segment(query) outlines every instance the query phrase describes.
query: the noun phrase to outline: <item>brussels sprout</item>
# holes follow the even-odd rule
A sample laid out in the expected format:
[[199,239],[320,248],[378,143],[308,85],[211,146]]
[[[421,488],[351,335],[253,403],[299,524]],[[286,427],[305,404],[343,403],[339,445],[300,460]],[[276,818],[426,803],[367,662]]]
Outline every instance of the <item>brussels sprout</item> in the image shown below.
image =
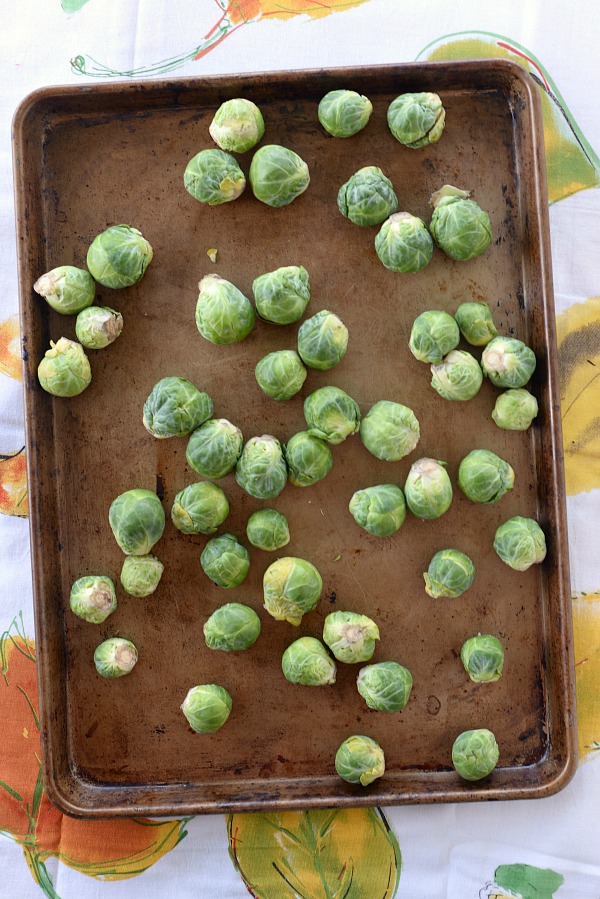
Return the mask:
[[333,458],[331,450],[326,442],[306,431],[295,433],[284,447],[284,453],[288,469],[288,479],[293,485],[303,487],[313,485],[326,476],[333,466]]
[[383,750],[375,740],[367,736],[361,735],[353,735],[342,742],[335,755],[335,767],[338,774],[341,778],[351,783],[359,783],[364,787],[385,774],[385,762]]
[[443,132],[445,123],[445,111],[440,98],[437,94],[429,92],[418,92],[401,94],[393,100],[388,109],[387,116],[388,125],[393,135],[400,143],[411,148],[419,148],[433,143],[439,140]]
[[375,403],[363,419],[360,426],[360,437],[366,449],[379,459],[386,461],[398,461],[414,450],[419,440],[420,434],[419,423],[411,409],[401,404],[390,401],[383,400]]
[[248,573],[250,565],[250,558],[248,550],[240,544],[232,534],[223,534],[208,541],[200,557],[200,564],[206,575],[218,586],[225,588],[233,588],[240,585],[245,579]]
[[465,302],[459,306],[455,314],[455,319],[462,335],[469,344],[476,346],[486,346],[492,338],[496,337],[498,332],[493,320],[489,306],[483,302]]
[[80,618],[91,623],[100,624],[117,609],[117,601],[114,583],[109,577],[101,575],[94,575],[81,577],[73,583],[70,593],[70,608]]
[[385,176],[381,169],[375,166],[366,166],[356,172],[340,187],[337,197],[337,204],[341,213],[355,224],[365,227],[381,224],[398,209],[398,200],[393,188],[391,180]]
[[447,185],[432,195],[430,202],[434,209],[430,225],[430,231],[438,246],[451,258],[458,261],[466,261],[481,255],[491,243],[492,237],[491,224],[488,214],[474,201],[470,199],[470,192]]
[[378,626],[367,616],[352,612],[338,611],[327,615],[324,622],[323,637],[324,642],[328,645],[337,660],[346,663],[355,663],[367,661],[372,657],[375,650],[375,643],[380,638]]
[[395,272],[404,273],[413,273],[421,270],[429,264],[433,253],[433,242],[425,223],[419,218],[407,212],[395,212],[384,222],[375,238],[375,247],[377,255],[385,267]]
[[255,512],[249,517],[246,527],[247,538],[252,545],[265,551],[276,551],[289,543],[290,539],[289,525],[284,515],[274,509],[262,509]]
[[220,607],[213,612],[204,624],[203,629],[206,644],[210,649],[230,652],[247,650],[256,642],[261,630],[260,618],[252,608],[240,603],[229,603]]
[[334,446],[341,443],[348,437],[358,432],[360,427],[360,409],[358,405],[349,395],[339,388],[330,386],[317,389],[304,400],[304,413],[309,435],[323,439]]
[[522,388],[530,379],[536,367],[536,358],[534,352],[519,339],[500,336],[491,340],[482,353],[481,364],[484,373],[495,386],[503,388]]
[[307,189],[310,179],[308,166],[304,160],[294,151],[279,145],[264,145],[256,151],[252,159],[249,172],[249,181],[255,197],[266,205],[277,208],[285,206],[289,204]]
[[186,451],[186,459],[191,468],[205,477],[216,479],[222,478],[233,471],[242,452],[243,440],[242,431],[226,419],[210,420],[205,422],[191,434]]
[[204,149],[198,153],[188,162],[184,174],[184,186],[190,195],[200,202],[211,206],[218,205],[235,200],[243,193],[246,185],[245,175],[234,157],[219,149]]
[[252,101],[242,98],[233,98],[221,104],[214,116],[209,128],[210,135],[217,145],[223,150],[238,153],[246,152],[255,146],[262,138],[265,130],[263,117],[259,109]]
[[463,643],[460,654],[463,665],[471,680],[476,683],[491,683],[496,681],[501,677],[504,661],[504,651],[501,642],[495,636],[479,634],[468,639]]
[[145,597],[151,595],[157,588],[164,570],[164,565],[156,556],[148,554],[141,556],[127,556],[123,563],[120,578],[121,583],[124,589],[128,594],[138,597]]
[[156,493],[146,489],[133,488],[118,496],[111,504],[109,512],[109,523],[118,544],[125,554],[139,556],[149,554],[152,548],[162,536],[165,525],[165,514],[160,500]]
[[397,662],[388,661],[369,665],[360,669],[357,679],[357,687],[360,694],[365,700],[369,708],[376,710],[393,712],[399,711],[405,707],[409,699],[413,682],[411,672]]
[[498,556],[510,567],[518,571],[525,571],[534,564],[542,562],[546,556],[547,549],[544,533],[535,520],[519,516],[515,516],[505,522],[496,530],[493,545]]
[[302,360],[308,367],[322,371],[331,369],[343,359],[347,351],[348,337],[348,330],[344,324],[338,316],[326,310],[322,310],[302,323],[298,332],[298,352]]
[[433,363],[440,363],[445,355],[457,347],[460,341],[460,335],[459,328],[454,318],[444,311],[431,310],[420,314],[415,320],[412,326],[409,342],[409,349],[418,361]]
[[490,504],[497,502],[505,493],[513,488],[514,482],[514,471],[509,464],[491,451],[483,449],[476,449],[467,454],[460,462],[457,479],[458,486],[467,498],[474,502]]
[[419,518],[426,519],[434,519],[439,517],[447,511],[452,501],[452,485],[443,463],[429,458],[421,458],[411,466],[404,488],[405,498],[410,511]]
[[172,522],[179,531],[185,534],[213,534],[229,515],[229,504],[225,494],[219,486],[207,481],[203,481],[189,485],[178,493],[175,497],[171,512]]
[[404,522],[406,514],[406,505],[404,495],[400,488],[392,484],[383,484],[362,489],[355,492],[350,500],[349,509],[357,524],[369,533],[376,536],[389,536],[395,533]]
[[230,714],[232,706],[232,698],[226,689],[218,685],[212,684],[204,684],[195,686],[189,690],[180,708],[185,716],[191,728],[198,733],[208,734],[218,731],[226,722]]
[[465,731],[458,736],[454,742],[452,750],[452,762],[457,773],[464,779],[470,781],[477,781],[489,775],[496,766],[499,758],[499,749],[493,733],[486,728]]
[[246,443],[236,467],[235,475],[238,485],[250,495],[259,499],[271,499],[277,497],[286,485],[288,475],[287,467],[280,442],[274,437],[270,435],[264,435],[260,437],[253,437]]
[[299,625],[304,614],[311,611],[316,607],[322,591],[322,579],[317,569],[308,561],[294,557],[282,557],[271,564],[265,572],[263,580],[264,607],[275,620],[284,620],[294,625]]
[[94,302],[96,286],[94,280],[88,271],[69,265],[64,265],[53,269],[37,279],[33,286],[34,291],[46,299],[47,303],[56,311],[62,314],[75,314],[90,306]]
[[521,388],[509,389],[497,397],[492,414],[493,421],[502,429],[515,430],[525,430],[529,428],[533,420],[538,415],[538,404],[536,399],[528,390]]
[[331,135],[335,137],[346,138],[354,135],[361,131],[367,124],[373,111],[372,105],[369,99],[352,90],[339,89],[328,92],[320,101],[318,107],[318,119],[323,128]]
[[94,661],[97,673],[106,678],[116,678],[126,675],[131,672],[138,660],[138,651],[134,644],[126,638],[107,638],[94,651]]
[[169,376],[162,379],[155,384],[143,407],[143,426],[155,437],[161,439],[190,434],[211,416],[213,411],[213,401],[205,392],[201,392],[189,381],[181,377]]
[[84,346],[91,349],[99,349],[104,348],[112,343],[120,336],[123,326],[123,318],[121,314],[110,307],[89,306],[77,314],[75,329],[78,341]]
[[61,397],[72,397],[81,394],[93,379],[88,358],[80,344],[63,337],[56,342],[50,341],[50,349],[46,351],[44,357],[39,364],[37,373],[39,382],[42,388],[50,394]]
[[460,551],[453,549],[446,549],[437,552],[430,561],[428,571],[424,573],[425,589],[428,595],[435,598],[446,597],[458,597],[470,587],[475,575],[475,568],[470,558]]
[[307,372],[298,354],[293,350],[282,350],[272,352],[263,357],[257,364],[255,370],[255,375],[257,382],[264,393],[278,401],[286,401],[299,392],[302,387],[307,376]]
[[442,398],[459,402],[471,400],[479,391],[483,381],[480,364],[469,352],[460,350],[452,350],[440,363],[431,365],[431,385]]
[[199,283],[199,293],[195,314],[196,325],[201,335],[216,345],[228,345],[246,339],[255,324],[255,314],[253,306],[241,291],[230,282],[215,274],[211,274],[204,277]]
[[121,288],[130,286],[140,281],[153,257],[152,247],[139,230],[125,224],[121,224],[110,227],[95,237],[87,252],[87,265],[90,272],[97,282],[108,288]]
[[282,267],[262,275],[253,281],[252,288],[258,315],[264,320],[275,324],[284,325],[295,323],[303,316],[310,299],[310,288],[308,271],[302,266],[293,265]]
[[289,682],[309,686],[329,685],[336,682],[336,664],[327,651],[325,647],[318,639],[309,636],[300,638],[287,647],[282,656],[282,668],[284,676]]

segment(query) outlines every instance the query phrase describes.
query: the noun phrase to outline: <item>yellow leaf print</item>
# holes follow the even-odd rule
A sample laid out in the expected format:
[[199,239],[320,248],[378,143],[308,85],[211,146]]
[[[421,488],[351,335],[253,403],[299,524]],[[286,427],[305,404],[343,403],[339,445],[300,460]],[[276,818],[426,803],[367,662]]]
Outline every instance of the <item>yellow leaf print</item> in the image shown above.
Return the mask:
[[0,453],[0,513],[20,517],[28,517],[28,498],[25,447],[17,451],[6,454]]
[[592,297],[584,302],[573,305],[557,317],[557,335],[566,484],[567,493],[571,495],[600,488],[600,297]]
[[20,330],[19,319],[17,315],[13,315],[4,321],[0,323],[0,371],[8,376],[18,380],[22,378],[20,343]]
[[592,593],[580,593],[573,597],[574,646],[575,650],[579,751],[580,760],[600,751],[600,692],[598,688],[600,681],[600,591]]

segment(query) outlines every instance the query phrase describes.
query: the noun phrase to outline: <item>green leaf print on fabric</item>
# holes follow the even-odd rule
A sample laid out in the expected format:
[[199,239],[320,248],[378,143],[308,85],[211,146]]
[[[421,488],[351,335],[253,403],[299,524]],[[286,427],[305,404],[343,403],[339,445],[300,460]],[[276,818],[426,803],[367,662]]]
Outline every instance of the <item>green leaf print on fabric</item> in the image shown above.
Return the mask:
[[564,882],[564,877],[549,869],[543,869],[524,864],[513,864],[511,865],[502,865],[497,868],[494,875],[495,883],[500,887],[508,890],[524,899],[553,899],[555,893]]
[[61,0],[61,5],[63,10],[67,13],[72,13],[77,12],[90,0]]

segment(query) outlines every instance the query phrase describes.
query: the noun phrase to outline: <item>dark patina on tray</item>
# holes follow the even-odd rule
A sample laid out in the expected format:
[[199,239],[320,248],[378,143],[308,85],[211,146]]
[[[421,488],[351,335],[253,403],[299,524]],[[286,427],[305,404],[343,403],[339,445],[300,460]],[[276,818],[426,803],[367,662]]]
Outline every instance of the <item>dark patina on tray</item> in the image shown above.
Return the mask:
[[[26,98],[14,117],[14,148],[34,586],[44,776],[49,797],[66,813],[83,816],[183,813],[537,797],[556,792],[571,778],[576,760],[569,579],[542,123],[536,85],[520,67],[503,61],[474,61],[43,89]],[[230,418],[248,437],[270,432],[283,441],[304,427],[301,402],[308,393],[325,384],[339,385],[358,401],[364,414],[376,399],[394,399],[413,408],[422,426],[417,450],[399,463],[378,462],[355,437],[334,448],[335,466],[314,488],[287,487],[277,500],[261,503],[241,492],[231,474],[221,482],[232,508],[223,530],[245,539],[245,522],[254,509],[271,505],[288,515],[293,539],[281,554],[312,560],[324,578],[323,598],[298,628],[272,620],[262,608],[262,574],[275,556],[253,549],[250,575],[240,588],[224,591],[208,581],[198,563],[206,538],[183,537],[168,520],[174,495],[197,476],[185,464],[186,439],[154,440],[141,425],[142,404],[156,381],[167,374],[186,377],[213,396],[216,417]],[[219,348],[200,337],[193,322],[198,280],[214,270],[250,295],[254,277],[287,264],[306,265],[313,295],[306,316],[326,307],[340,315],[350,330],[346,359],[329,373],[311,371],[300,395],[281,405],[263,395],[254,381],[254,365],[267,351],[295,346],[297,326],[278,327],[259,322],[247,341]],[[124,333],[112,347],[91,353],[93,384],[79,397],[54,400],[37,385],[36,368],[51,339],[74,336],[74,318],[55,314],[31,289],[38,275],[59,264],[85,265],[87,247],[98,232],[119,221],[138,227],[154,247],[154,259],[141,283],[121,292],[98,287],[98,301],[124,313]],[[450,311],[470,298],[488,301],[500,332],[519,337],[533,347],[539,363],[531,385],[541,412],[529,432],[501,431],[489,417],[497,392],[488,382],[468,404],[443,401],[429,386],[429,368],[413,359],[406,345],[414,317],[430,307]],[[495,241],[483,257],[457,264],[436,249],[431,265],[417,275],[396,275],[379,264],[372,245],[376,229],[355,227],[337,212],[338,187],[363,165],[379,165],[394,183],[401,207],[430,221],[429,196],[446,182],[469,189],[491,218]],[[295,149],[310,165],[311,187],[288,207],[273,210],[254,199],[249,187],[237,201],[212,209],[196,202],[182,187],[183,168],[196,152],[212,145],[207,128],[219,103],[233,96],[249,97],[262,107],[267,129],[263,141]],[[374,538],[359,529],[347,511],[349,498],[358,487],[384,482],[403,484],[412,461],[423,456],[445,460],[454,485],[460,458],[477,446],[494,450],[517,472],[514,490],[493,506],[471,504],[457,489],[449,512],[433,523],[410,516],[394,538]],[[280,669],[281,652],[299,635],[320,635],[325,615],[334,608],[367,613],[380,625],[381,640],[373,660],[396,659],[411,670],[415,682],[409,705],[399,714],[369,712],[355,689],[358,666],[339,665],[336,686],[310,689],[287,684]],[[120,591],[118,611],[99,627],[83,622],[68,610],[69,586],[84,573],[107,573],[117,582],[123,558],[108,525],[108,507],[116,495],[134,486],[156,489],[164,499],[168,526],[155,551],[166,565],[159,590],[144,600]],[[387,128],[386,109],[396,94],[422,90],[439,91],[448,114],[442,140],[417,152],[398,145]],[[218,605],[234,600],[249,603],[261,614],[263,632],[252,650],[235,656],[206,649],[201,625]],[[491,548],[496,526],[516,513],[537,518],[547,535],[548,558],[522,574],[505,567]],[[318,99],[341,85],[368,95],[375,109],[366,129],[348,141],[327,136],[316,119]],[[500,747],[500,764],[486,781],[467,784],[451,769],[450,752],[456,734],[473,726],[493,729]],[[425,594],[422,574],[435,551],[450,546],[466,551],[478,569],[473,587],[457,600],[433,600]],[[386,775],[366,789],[346,784],[332,765],[337,747],[352,732],[377,738],[386,752]],[[179,708],[190,685],[216,681],[230,691],[235,706],[226,727],[210,737],[192,733]],[[493,685],[472,685],[458,658],[463,640],[479,631],[497,634],[506,646],[505,674]],[[137,644],[141,659],[130,676],[112,682],[97,676],[92,659],[95,646],[108,635],[125,635]],[[216,265],[206,257],[210,246],[219,249]],[[246,174],[253,151],[239,157]]]

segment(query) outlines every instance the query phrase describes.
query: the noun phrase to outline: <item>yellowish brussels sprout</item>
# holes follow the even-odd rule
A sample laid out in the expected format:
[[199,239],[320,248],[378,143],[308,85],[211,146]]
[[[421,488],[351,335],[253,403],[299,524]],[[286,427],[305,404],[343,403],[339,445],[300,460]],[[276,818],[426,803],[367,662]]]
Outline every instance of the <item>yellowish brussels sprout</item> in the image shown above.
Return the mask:
[[192,687],[188,692],[181,706],[182,711],[190,726],[195,732],[205,734],[215,733],[224,725],[230,714],[232,707],[232,699],[228,691],[219,685],[213,684],[203,684]]
[[366,449],[379,459],[386,461],[397,461],[403,458],[415,449],[420,437],[420,428],[418,420],[410,408],[402,404],[391,401],[383,400],[375,403],[363,419],[360,426],[360,437]]
[[279,495],[287,483],[288,473],[282,447],[278,439],[271,435],[263,435],[259,437],[253,437],[245,444],[235,470],[235,475],[238,485],[250,495],[258,499],[273,499]]
[[424,519],[434,519],[439,517],[447,511],[451,504],[453,495],[451,482],[445,467],[445,463],[428,458],[421,458],[412,465],[405,483],[404,492],[407,504],[411,512],[418,517]]
[[482,353],[481,366],[484,373],[495,386],[503,388],[522,388],[530,379],[536,369],[536,358],[534,352],[519,339],[499,336],[489,342]]
[[538,405],[537,400],[530,392],[523,388],[514,388],[505,391],[497,397],[492,414],[493,421],[502,429],[515,430],[525,430],[529,428],[533,420],[538,415]]
[[238,542],[235,536],[231,534],[223,534],[208,541],[200,557],[200,564],[206,575],[218,586],[229,589],[238,586],[246,579],[250,566],[250,558],[248,550]]
[[335,137],[345,138],[355,135],[367,125],[373,110],[372,104],[368,98],[352,90],[340,89],[328,92],[320,101],[318,107],[318,119],[323,128],[331,135]]
[[92,379],[91,369],[88,358],[80,344],[63,337],[56,342],[50,341],[50,349],[46,351],[44,357],[39,364],[37,373],[40,385],[46,392],[59,397],[72,397],[80,394],[88,387]]
[[352,735],[343,741],[338,750],[335,757],[335,768],[340,777],[350,783],[359,783],[363,786],[367,786],[375,780],[383,775],[385,771],[385,762],[384,753],[380,745],[373,739],[364,735]]
[[451,185],[446,185],[432,195],[430,202],[434,210],[430,224],[430,231],[438,246],[451,258],[457,261],[468,261],[480,255],[491,245],[492,231],[489,216],[474,200],[470,199],[470,192],[462,190]]
[[120,578],[121,583],[124,589],[128,594],[138,597],[147,597],[156,591],[164,570],[164,565],[156,556],[148,554],[141,556],[127,556],[123,563]]
[[476,683],[493,683],[500,679],[503,670],[504,660],[504,650],[501,642],[497,637],[487,634],[479,634],[468,639],[463,643],[460,654],[463,665],[471,680]]
[[147,431],[157,438],[162,439],[190,434],[211,416],[213,411],[213,403],[210,395],[200,391],[189,381],[181,377],[169,376],[162,379],[155,384],[143,407],[143,424]]
[[253,148],[263,137],[265,128],[263,117],[260,110],[256,104],[246,98],[233,98],[222,103],[218,109],[209,127],[210,136],[222,150],[237,153],[243,153]]
[[160,500],[156,493],[146,489],[135,488],[127,491],[117,497],[112,503],[109,510],[109,523],[118,544],[124,553],[128,555],[147,555],[163,534],[165,523],[165,514]]
[[97,672],[104,678],[117,678],[129,674],[138,661],[138,652],[136,647],[130,640],[115,637],[107,639],[97,646],[94,653],[94,661]]
[[94,279],[104,286],[116,289],[130,286],[140,281],[153,257],[153,250],[150,244],[137,229],[125,224],[120,224],[108,228],[94,239],[87,252],[87,266]]
[[117,609],[117,599],[114,584],[111,578],[103,575],[91,575],[81,577],[75,581],[71,588],[70,595],[70,608],[77,616],[90,623],[99,624],[105,621],[107,617]]
[[207,420],[191,434],[186,451],[186,460],[192,469],[207,478],[219,479],[224,477],[234,469],[242,452],[243,440],[242,431],[226,419]]
[[452,763],[457,773],[464,779],[470,781],[478,781],[492,773],[499,759],[499,749],[494,734],[486,728],[480,728],[466,731],[462,733],[455,739],[452,750]]
[[253,609],[246,605],[239,603],[228,603],[215,610],[209,617],[203,626],[203,630],[206,644],[210,649],[231,652],[244,651],[251,647],[257,640],[261,630],[260,618]]
[[333,466],[333,455],[327,443],[323,440],[306,431],[301,431],[292,436],[284,448],[284,454],[288,469],[288,479],[293,485],[303,487],[315,484],[327,475]]
[[263,580],[264,607],[275,620],[286,621],[294,625],[299,625],[304,614],[311,611],[316,607],[322,591],[322,578],[314,565],[304,559],[293,557],[283,557],[272,563],[265,572]]
[[346,354],[349,336],[347,327],[337,315],[326,310],[322,310],[303,322],[298,331],[298,352],[305,365],[311,368],[323,371],[330,369],[339,363]]
[[184,186],[190,195],[200,202],[211,206],[220,205],[237,199],[244,191],[246,184],[246,178],[237,161],[234,157],[220,149],[204,149],[195,155],[187,164],[184,174]]
[[230,282],[216,274],[208,274],[199,283],[199,294],[196,306],[195,319],[198,330],[204,338],[217,345],[228,345],[243,340],[250,334],[255,322],[255,314],[253,306],[241,291]]
[[355,492],[350,500],[349,507],[350,512],[357,523],[369,533],[376,536],[390,536],[398,531],[406,518],[406,505],[404,495],[400,488],[392,484],[383,484],[362,489]]
[[547,550],[544,532],[534,519],[519,516],[515,516],[505,522],[496,529],[493,545],[494,549],[500,558],[510,567],[518,571],[525,571],[533,565],[541,563],[546,556]]
[[282,668],[285,678],[291,683],[309,686],[320,686],[333,684],[336,680],[336,664],[327,651],[325,647],[318,639],[309,636],[300,638],[287,647],[282,656]]
[[177,494],[174,500],[171,512],[172,522],[179,531],[185,534],[213,534],[226,519],[229,513],[229,504],[226,496],[222,488],[208,481],[200,481],[187,486]]
[[310,180],[308,165],[297,153],[283,146],[270,144],[261,146],[255,153],[252,159],[249,172],[249,181],[255,197],[267,205],[277,208],[288,205],[308,188]]
[[358,432],[360,427],[360,409],[357,403],[344,391],[331,385],[317,389],[304,400],[304,416],[307,424],[308,434],[326,441],[333,446],[342,442],[348,437]]
[[47,300],[49,306],[61,314],[76,314],[91,306],[95,298],[96,286],[94,280],[88,271],[69,265],[64,265],[55,268],[39,277],[33,285],[34,291]]
[[455,318],[462,335],[469,344],[476,346],[484,346],[499,334],[493,320],[489,306],[483,302],[465,302],[459,306],[455,314]]
[[472,585],[475,574],[475,568],[472,561],[466,554],[454,549],[447,549],[436,552],[430,562],[428,569],[424,574],[425,588],[428,595],[434,598],[447,597],[453,598],[461,595]]
[[375,650],[375,645],[380,636],[378,627],[373,620],[366,616],[354,612],[338,611],[326,615],[323,631],[323,640],[329,647],[337,660],[346,663],[356,663],[370,660]]
[[445,111],[440,98],[436,93],[428,92],[403,93],[393,100],[388,109],[387,118],[389,127],[393,135],[400,143],[411,148],[418,148],[429,145],[438,141],[443,133],[445,122]]
[[395,661],[386,661],[369,665],[360,669],[357,679],[357,685],[358,691],[365,701],[368,707],[375,710],[393,712],[402,710],[408,702],[411,693],[413,681],[410,671]]
[[402,273],[414,273],[420,271],[428,265],[433,255],[433,241],[425,223],[418,217],[405,211],[394,213],[384,222],[375,238],[375,247],[377,255],[385,267],[395,272]]
[[363,227],[367,227],[381,224],[393,214],[398,209],[398,200],[391,181],[378,166],[367,166],[358,170],[339,189],[337,199],[338,208],[342,214],[355,224]]
[[417,360],[436,364],[441,362],[444,356],[457,347],[460,341],[460,335],[459,328],[454,318],[446,312],[438,310],[430,310],[420,314],[413,323],[409,340],[409,349]]
[[287,518],[281,513],[272,509],[262,509],[255,512],[249,517],[246,528],[247,537],[252,546],[266,551],[273,552],[288,544],[290,540],[290,532]]
[[483,375],[478,361],[468,351],[456,350],[451,351],[438,363],[431,364],[431,385],[442,398],[454,401],[463,402],[473,398],[479,391],[483,382]]
[[275,324],[284,325],[295,323],[302,317],[310,300],[310,288],[308,271],[302,266],[291,265],[281,267],[275,270],[261,275],[253,281],[252,287],[258,316],[264,320]]
[[94,349],[104,348],[114,342],[121,334],[123,327],[123,318],[121,314],[110,307],[89,306],[77,314],[75,329],[78,341],[87,348]]

